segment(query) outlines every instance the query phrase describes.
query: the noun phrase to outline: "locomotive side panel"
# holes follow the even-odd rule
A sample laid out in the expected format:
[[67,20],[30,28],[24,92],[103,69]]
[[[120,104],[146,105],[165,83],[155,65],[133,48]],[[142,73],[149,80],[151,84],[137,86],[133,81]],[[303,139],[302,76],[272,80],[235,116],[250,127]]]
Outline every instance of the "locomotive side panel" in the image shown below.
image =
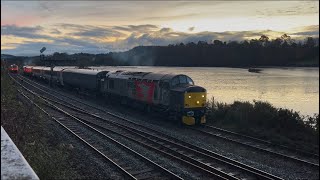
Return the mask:
[[139,101],[145,102],[149,104],[153,104],[153,100],[154,92],[156,85],[156,83],[155,82],[151,82],[135,80],[134,83],[133,89],[131,90],[132,96],[135,99]]

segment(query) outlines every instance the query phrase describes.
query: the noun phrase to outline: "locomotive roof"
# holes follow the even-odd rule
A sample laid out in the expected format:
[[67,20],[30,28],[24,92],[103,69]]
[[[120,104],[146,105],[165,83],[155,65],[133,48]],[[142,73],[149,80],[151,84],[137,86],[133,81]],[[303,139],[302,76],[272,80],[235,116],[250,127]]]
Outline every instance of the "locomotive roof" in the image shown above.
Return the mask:
[[71,69],[67,68],[69,69],[64,69],[63,72],[77,73],[80,74],[95,75],[96,75],[100,73],[108,73],[109,71],[98,70],[94,69]]
[[118,71],[114,72],[110,72],[109,75],[110,78],[114,78],[129,79],[133,79],[148,80],[152,81],[167,80],[169,81],[175,77],[181,75],[185,76],[187,75],[179,74],[175,74],[157,73],[148,72],[130,71]]
[[154,73],[148,73],[150,74],[146,74],[146,75],[142,77],[142,79],[149,80],[159,81],[161,79],[168,74]]
[[187,84],[183,84],[185,85],[178,86],[171,89],[172,91],[183,92],[206,92],[206,89],[202,87],[194,85]]

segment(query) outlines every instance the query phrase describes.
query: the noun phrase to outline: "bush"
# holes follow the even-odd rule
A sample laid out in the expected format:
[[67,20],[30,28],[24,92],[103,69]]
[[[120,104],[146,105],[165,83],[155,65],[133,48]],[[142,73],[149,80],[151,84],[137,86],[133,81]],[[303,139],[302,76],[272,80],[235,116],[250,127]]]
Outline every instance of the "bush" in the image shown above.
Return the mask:
[[309,116],[303,116],[298,112],[291,110],[273,107],[270,103],[261,101],[253,101],[253,103],[236,101],[232,104],[228,104],[219,102],[215,102],[213,99],[206,104],[209,110],[207,116],[208,124],[212,124],[220,127],[229,129],[234,131],[280,143],[284,143],[296,146],[301,146],[301,148],[307,148],[310,150],[317,150],[319,145],[319,114],[315,114],[313,117]]

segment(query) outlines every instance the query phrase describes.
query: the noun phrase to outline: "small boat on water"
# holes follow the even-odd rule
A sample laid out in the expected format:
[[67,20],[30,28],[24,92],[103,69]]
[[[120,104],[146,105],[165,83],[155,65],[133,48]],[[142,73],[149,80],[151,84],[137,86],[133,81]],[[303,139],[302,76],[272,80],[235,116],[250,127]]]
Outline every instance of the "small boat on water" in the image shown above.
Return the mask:
[[262,71],[262,69],[254,68],[249,68],[248,71],[251,72],[258,73]]

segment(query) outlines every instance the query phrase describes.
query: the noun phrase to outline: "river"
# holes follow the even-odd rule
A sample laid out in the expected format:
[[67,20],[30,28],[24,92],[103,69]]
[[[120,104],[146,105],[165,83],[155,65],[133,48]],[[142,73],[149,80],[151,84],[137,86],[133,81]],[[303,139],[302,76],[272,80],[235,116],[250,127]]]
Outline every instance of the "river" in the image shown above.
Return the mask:
[[292,109],[295,111],[299,111],[302,115],[312,115],[315,113],[319,113],[319,68],[305,68],[301,67],[279,68],[259,68],[263,70],[259,73],[250,73],[247,69],[235,68],[205,67],[160,67],[140,66],[114,67],[104,66],[97,69],[128,70],[150,72],[159,72],[185,74],[189,76],[194,80],[195,84],[203,87],[207,89],[208,98],[214,97],[215,101],[230,103],[234,102],[236,100],[253,102],[253,100],[257,100],[266,101],[277,107]]

